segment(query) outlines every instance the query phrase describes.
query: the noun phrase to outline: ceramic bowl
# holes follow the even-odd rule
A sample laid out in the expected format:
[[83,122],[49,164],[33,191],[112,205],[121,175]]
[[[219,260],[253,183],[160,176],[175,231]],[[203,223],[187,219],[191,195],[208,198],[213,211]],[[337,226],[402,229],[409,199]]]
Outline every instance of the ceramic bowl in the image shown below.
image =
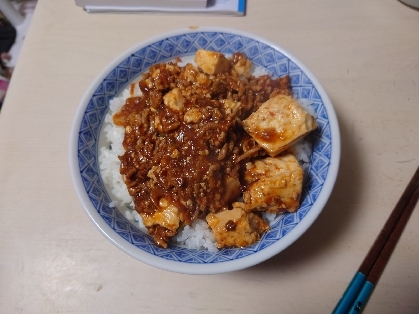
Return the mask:
[[[199,28],[174,31],[145,41],[128,50],[106,67],[90,86],[80,104],[72,126],[69,154],[71,172],[76,192],[87,215],[104,236],[123,251],[144,263],[169,271],[192,274],[212,274],[238,270],[260,263],[281,252],[295,241],[309,228],[319,215],[326,203],[332,191],[338,171],[340,155],[340,138],[337,120],[333,107],[326,93],[317,79],[297,58],[276,44],[254,35],[236,30],[220,28]],[[279,217],[260,241],[246,248],[223,249],[214,254],[204,250],[193,250],[171,244],[167,250],[157,247],[150,236],[143,232],[124,216],[124,208],[110,206],[114,198],[102,181],[98,164],[99,142],[101,138],[104,118],[108,110],[109,102],[153,64],[172,60],[176,57],[190,58],[198,49],[218,51],[228,55],[234,52],[242,52],[257,66],[265,68],[273,76],[278,77],[289,74],[291,78],[292,89],[296,97],[310,99],[317,116],[316,120],[319,127],[312,134],[313,150],[309,166],[306,172],[300,208],[294,213],[285,214]]]

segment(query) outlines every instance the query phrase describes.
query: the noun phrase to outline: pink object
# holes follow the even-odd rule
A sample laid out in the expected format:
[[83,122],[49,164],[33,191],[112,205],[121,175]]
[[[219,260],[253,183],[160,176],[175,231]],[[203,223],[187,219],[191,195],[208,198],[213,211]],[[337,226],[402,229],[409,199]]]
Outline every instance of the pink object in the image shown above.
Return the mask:
[[0,108],[6,93],[6,92],[8,88],[9,84],[10,83],[2,78],[0,78]]

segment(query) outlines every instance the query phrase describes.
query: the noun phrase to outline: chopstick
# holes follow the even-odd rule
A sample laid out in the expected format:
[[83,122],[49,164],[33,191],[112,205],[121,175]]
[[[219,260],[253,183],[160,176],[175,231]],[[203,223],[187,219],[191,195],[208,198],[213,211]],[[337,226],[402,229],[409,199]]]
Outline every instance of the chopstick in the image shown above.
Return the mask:
[[332,313],[335,314],[344,314],[348,313],[353,314],[362,312],[388,261],[415,207],[419,197],[419,166],[403,193],[365,258]]

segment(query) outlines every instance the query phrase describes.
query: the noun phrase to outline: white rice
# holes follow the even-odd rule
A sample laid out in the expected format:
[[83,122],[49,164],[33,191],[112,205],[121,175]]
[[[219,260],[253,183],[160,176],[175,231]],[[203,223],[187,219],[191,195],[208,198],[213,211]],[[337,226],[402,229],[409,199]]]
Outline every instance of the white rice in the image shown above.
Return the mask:
[[[108,146],[100,148],[99,159],[99,164],[102,178],[105,184],[110,188],[115,200],[108,205],[111,207],[119,206],[127,219],[141,230],[147,232],[141,217],[137,211],[133,210],[134,206],[133,201],[122,178],[119,171],[120,163],[118,156],[123,155],[125,151],[122,145],[124,134],[124,128],[115,125],[112,118],[115,113],[119,112],[128,97],[137,96],[141,95],[141,91],[136,83],[135,88],[132,95],[129,87],[122,92],[120,96],[116,97],[110,101],[109,110],[105,118],[105,126],[103,130]],[[204,220],[198,219],[189,226],[185,226],[172,240],[173,243],[192,249],[204,249],[210,252],[216,252],[218,251],[212,231]],[[304,169],[307,167],[311,153],[311,143],[301,140],[292,147],[292,152],[297,158]],[[312,101],[305,99],[297,101],[308,113],[315,117],[317,117],[311,105]],[[275,214],[263,213],[263,216],[269,225],[273,225],[281,214]],[[256,68],[253,72],[256,77],[268,73],[264,68]]]
[[[116,97],[110,101],[109,111],[105,117],[105,126],[103,130],[104,133],[109,146],[100,148],[99,161],[99,165],[103,181],[110,187],[113,194],[118,202],[114,201],[109,204],[112,207],[118,204],[122,206],[129,205],[133,205],[132,199],[128,192],[127,188],[119,172],[120,164],[119,156],[124,154],[125,150],[122,145],[124,137],[124,128],[115,125],[112,118],[115,113],[119,112],[122,107],[125,103],[125,99],[131,96],[128,88],[121,93],[120,97]],[[139,89],[135,92],[139,93]]]
[[218,250],[214,236],[211,230],[205,220],[197,219],[190,225],[185,226],[182,231],[177,234],[174,238],[175,242],[178,244],[186,246],[187,248],[196,249],[206,249],[210,252],[217,252]]
[[255,67],[252,65],[251,71],[253,76],[258,77],[264,75],[268,75],[270,74],[268,70],[266,68],[262,67]]
[[313,103],[313,101],[308,99],[296,99],[300,106],[308,113],[315,118],[317,118],[317,115],[312,105]]

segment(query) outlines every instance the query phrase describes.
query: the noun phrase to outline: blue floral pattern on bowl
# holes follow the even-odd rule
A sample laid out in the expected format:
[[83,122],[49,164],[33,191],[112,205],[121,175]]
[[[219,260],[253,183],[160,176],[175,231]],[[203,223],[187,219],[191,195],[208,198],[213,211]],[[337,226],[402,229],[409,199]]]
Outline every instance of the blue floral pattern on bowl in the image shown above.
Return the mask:
[[[80,175],[86,192],[92,204],[101,217],[119,236],[139,249],[166,260],[195,264],[207,264],[224,262],[244,258],[261,251],[287,236],[294,228],[304,220],[321,192],[328,173],[332,152],[332,136],[328,114],[319,91],[310,78],[310,73],[302,69],[298,62],[278,48],[257,39],[241,34],[219,31],[204,31],[196,30],[164,38],[144,45],[128,56],[108,73],[91,96],[83,115],[78,134],[78,163]],[[161,249],[154,244],[152,238],[138,229],[125,218],[117,208],[108,206],[112,200],[101,179],[98,161],[98,143],[104,119],[108,109],[109,100],[118,95],[133,80],[155,63],[166,62],[176,57],[194,55],[198,49],[214,50],[227,54],[242,52],[257,66],[265,68],[274,76],[279,77],[288,74],[291,78],[292,89],[296,97],[310,99],[317,114],[318,129],[311,135],[313,140],[313,151],[311,161],[305,179],[304,191],[302,196],[301,207],[294,213],[286,214],[280,217],[260,241],[249,247],[238,249],[224,249],[214,254],[204,250],[193,250],[173,245],[168,249]]]

